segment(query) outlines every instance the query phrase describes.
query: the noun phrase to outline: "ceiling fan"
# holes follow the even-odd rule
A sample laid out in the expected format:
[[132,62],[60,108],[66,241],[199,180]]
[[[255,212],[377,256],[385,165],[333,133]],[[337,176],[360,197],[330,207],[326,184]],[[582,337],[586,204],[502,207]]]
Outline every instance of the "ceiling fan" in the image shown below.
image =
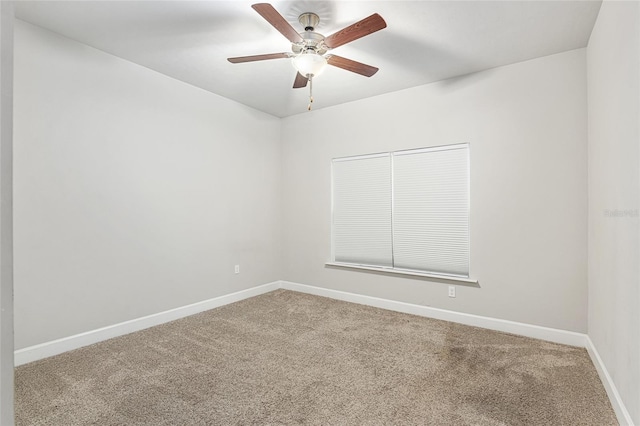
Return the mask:
[[327,64],[368,77],[372,76],[377,72],[378,68],[336,55],[326,53],[330,50],[348,43],[380,30],[386,28],[386,23],[382,17],[376,13],[341,30],[327,37],[313,30],[321,20],[317,14],[310,12],[306,12],[300,15],[298,19],[300,23],[304,28],[303,32],[298,33],[276,9],[270,3],[259,3],[251,6],[257,12],[292,43],[292,52],[287,52],[266,54],[227,58],[230,63],[241,63],[274,59],[293,58],[293,65],[298,71],[294,81],[293,88],[304,88],[309,82],[310,90],[310,102],[308,107],[310,111],[313,100],[312,91],[313,77],[317,77]]

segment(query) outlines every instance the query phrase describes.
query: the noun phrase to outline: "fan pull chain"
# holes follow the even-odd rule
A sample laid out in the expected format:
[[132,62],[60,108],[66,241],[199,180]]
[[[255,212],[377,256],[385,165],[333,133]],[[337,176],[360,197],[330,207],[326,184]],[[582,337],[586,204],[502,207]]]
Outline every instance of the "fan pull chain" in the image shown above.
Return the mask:
[[311,73],[309,76],[309,98],[308,111],[310,111],[312,110],[313,98],[313,76]]

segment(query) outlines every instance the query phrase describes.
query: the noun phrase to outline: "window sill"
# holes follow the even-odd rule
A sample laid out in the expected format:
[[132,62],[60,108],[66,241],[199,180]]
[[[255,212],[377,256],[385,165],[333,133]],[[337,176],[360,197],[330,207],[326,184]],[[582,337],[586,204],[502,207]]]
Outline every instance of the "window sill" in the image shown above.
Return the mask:
[[426,273],[415,271],[403,270],[359,265],[333,262],[326,262],[325,266],[350,269],[378,272],[387,274],[409,276],[425,278],[430,278],[438,280],[453,281],[468,284],[477,285],[478,281],[473,279],[462,277],[453,276],[430,273]]

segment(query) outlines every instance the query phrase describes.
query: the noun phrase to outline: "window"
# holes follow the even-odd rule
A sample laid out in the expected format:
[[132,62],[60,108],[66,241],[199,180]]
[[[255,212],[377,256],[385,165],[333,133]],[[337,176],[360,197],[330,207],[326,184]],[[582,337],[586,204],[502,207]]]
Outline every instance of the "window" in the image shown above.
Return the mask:
[[332,261],[340,264],[376,267],[391,270],[420,272],[462,277],[469,277],[469,149],[468,144],[446,146],[334,159],[332,165]]

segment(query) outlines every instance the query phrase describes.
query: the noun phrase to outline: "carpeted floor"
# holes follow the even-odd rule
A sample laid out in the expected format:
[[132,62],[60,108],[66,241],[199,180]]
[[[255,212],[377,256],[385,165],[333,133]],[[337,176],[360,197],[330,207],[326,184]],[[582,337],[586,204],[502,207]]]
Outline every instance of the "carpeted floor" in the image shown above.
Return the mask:
[[154,425],[309,424],[554,425],[616,425],[615,416],[594,367],[584,349],[567,346],[288,291],[280,290],[16,368],[16,408],[18,425]]

